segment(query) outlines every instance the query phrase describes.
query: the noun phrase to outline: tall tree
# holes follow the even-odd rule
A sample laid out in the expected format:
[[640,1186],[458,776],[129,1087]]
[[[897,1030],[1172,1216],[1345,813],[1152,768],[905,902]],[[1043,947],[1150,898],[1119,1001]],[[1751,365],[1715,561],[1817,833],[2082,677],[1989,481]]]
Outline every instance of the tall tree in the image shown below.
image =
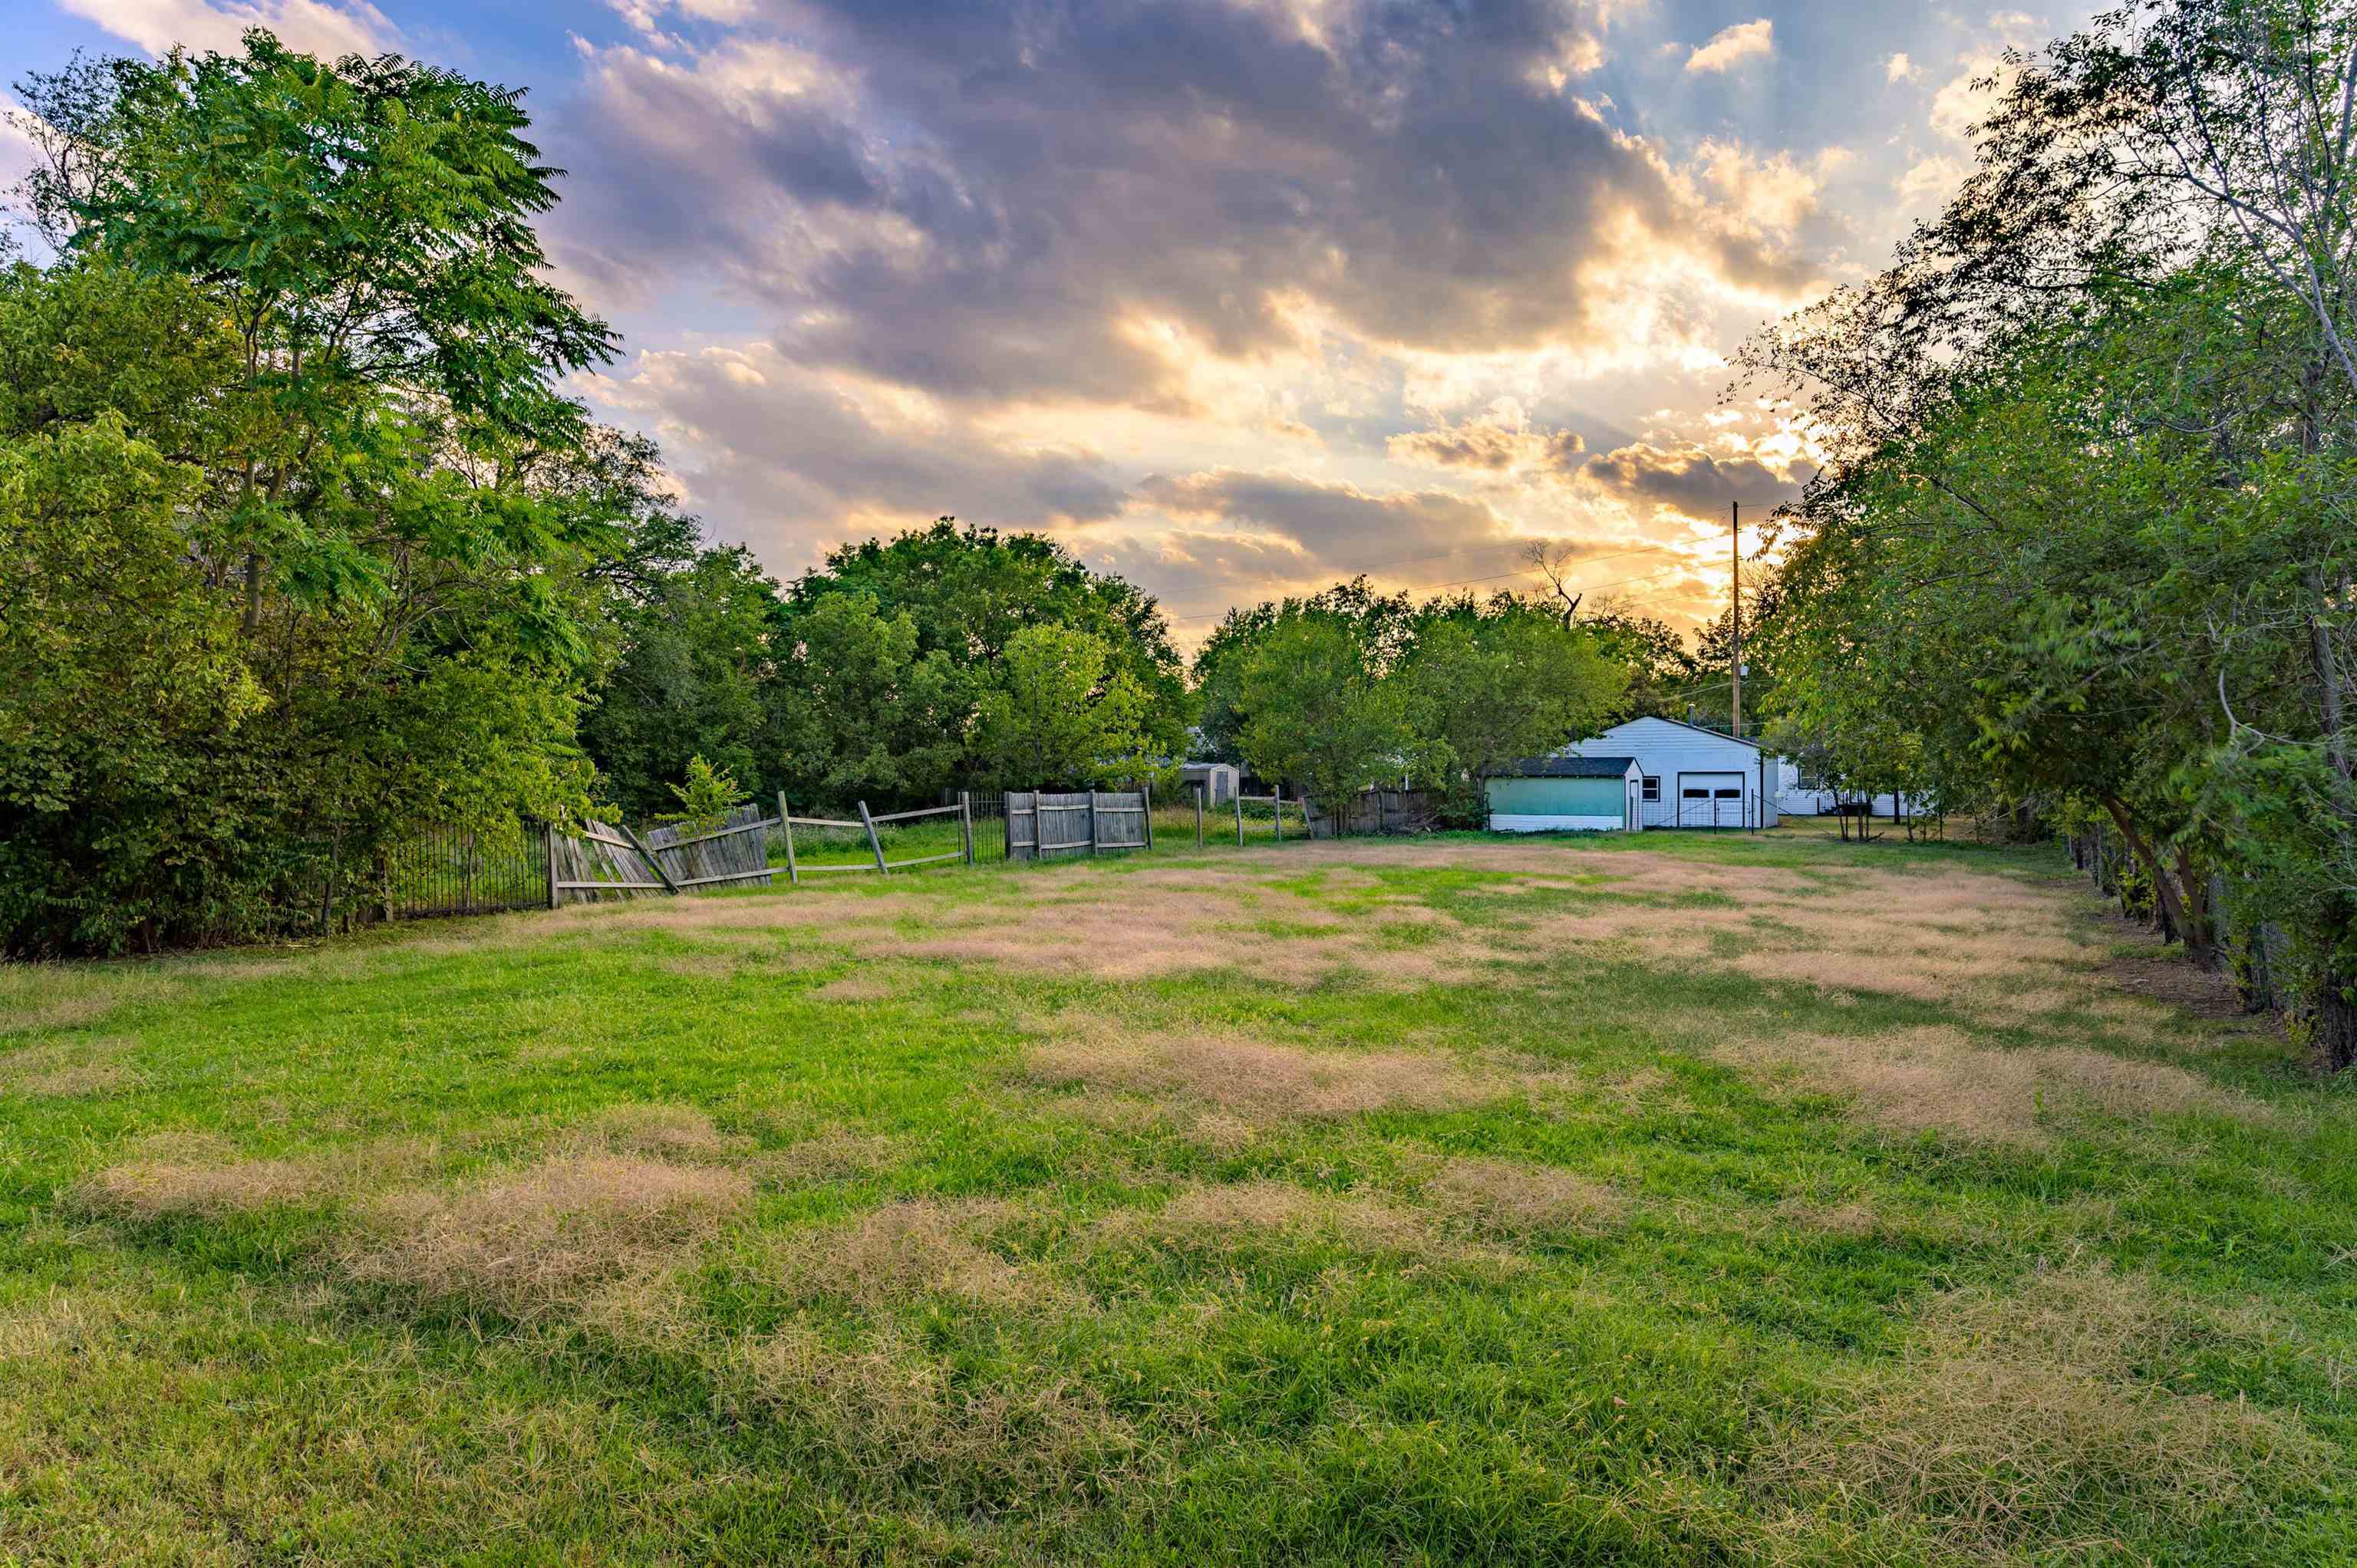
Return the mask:
[[644,817],[671,806],[683,758],[700,757],[759,792],[779,786],[764,694],[770,672],[770,639],[776,605],[775,584],[762,575],[747,549],[740,547],[705,549],[681,569],[655,577],[618,607],[615,618],[624,650],[600,684],[582,720],[581,745],[599,768],[603,795],[630,817]]
[[[348,871],[421,821],[512,830],[520,811],[559,812],[587,804],[588,771],[572,743],[576,702],[600,661],[598,566],[625,553],[644,510],[615,494],[629,475],[597,456],[600,438],[560,379],[610,352],[611,333],[544,281],[532,220],[554,202],[554,176],[525,140],[518,95],[393,57],[322,64],[254,32],[239,53],[119,61],[22,85],[53,152],[34,193],[65,254],[46,270],[16,265],[0,292],[0,438],[16,456],[0,534],[13,564],[53,584],[96,584],[98,563],[124,563],[123,587],[74,606],[76,664],[1,697],[0,726],[51,759],[71,753],[76,690],[135,675],[120,669],[151,618],[202,634],[220,728],[146,767],[94,759],[0,791],[0,836],[13,846],[7,947],[43,950],[236,934],[318,908],[313,886],[330,865]],[[156,493],[176,498],[168,521],[132,508],[52,526],[77,505],[71,476],[157,465]],[[48,588],[0,607],[0,663],[59,658],[38,620],[59,612]]]
[[918,800],[951,783],[968,758],[971,698],[955,662],[941,650],[920,653],[915,619],[905,610],[887,612],[866,593],[828,593],[787,621],[773,635],[775,671],[769,699],[780,784],[793,800],[845,805],[857,800]]
[[985,780],[1003,788],[1123,784],[1159,771],[1168,753],[1157,755],[1147,734],[1151,700],[1131,674],[1115,664],[1112,649],[1098,636],[1069,627],[1040,625],[1016,632],[1004,650],[1003,680],[980,701],[976,750]]
[[950,661],[964,700],[960,729],[969,730],[981,697],[1001,684],[1006,650],[1017,634],[1029,627],[1053,624],[1098,638],[1106,647],[1113,667],[1126,674],[1150,700],[1146,723],[1157,748],[1173,756],[1182,750],[1190,707],[1165,618],[1153,598],[1117,575],[1094,572],[1046,535],[958,525],[948,516],[886,541],[872,539],[838,548],[790,587],[782,614],[789,638],[794,622],[834,594],[866,595],[888,616],[906,616],[915,632],[918,657],[939,653]]
[[1405,682],[1386,673],[1354,626],[1331,616],[1297,614],[1285,618],[1246,660],[1242,678],[1242,703],[1247,716],[1238,736],[1243,758],[1262,777],[1294,782],[1340,816],[1348,797],[1385,779],[1428,773],[1431,749],[1418,724],[1415,695]]
[[1417,722],[1432,746],[1431,767],[1445,780],[1451,819],[1474,827],[1484,824],[1483,780],[1510,759],[1544,755],[1598,731],[1628,686],[1628,671],[1604,657],[1593,637],[1532,603],[1502,595],[1486,606],[1442,601],[1426,608],[1398,673],[1415,697]]

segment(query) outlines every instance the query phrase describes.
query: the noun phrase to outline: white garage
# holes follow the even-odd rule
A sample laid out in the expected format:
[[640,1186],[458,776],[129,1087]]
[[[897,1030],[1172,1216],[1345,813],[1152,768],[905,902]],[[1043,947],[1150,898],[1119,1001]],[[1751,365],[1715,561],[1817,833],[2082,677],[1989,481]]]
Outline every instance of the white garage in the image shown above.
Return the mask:
[[1604,758],[1634,757],[1638,768],[1641,820],[1643,827],[1741,829],[1774,827],[1779,820],[1776,794],[1780,780],[1779,762],[1755,743],[1672,719],[1648,716],[1628,722],[1565,749],[1560,755]]

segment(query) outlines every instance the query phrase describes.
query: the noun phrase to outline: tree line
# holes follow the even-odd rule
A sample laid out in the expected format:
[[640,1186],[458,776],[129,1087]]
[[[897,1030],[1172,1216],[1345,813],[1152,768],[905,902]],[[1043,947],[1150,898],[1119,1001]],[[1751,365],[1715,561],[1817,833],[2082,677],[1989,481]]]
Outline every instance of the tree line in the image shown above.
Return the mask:
[[0,951],[100,952],[318,929],[323,885],[365,875],[423,826],[512,840],[527,822],[612,812],[634,821],[780,791],[801,807],[930,800],[944,789],[1111,783],[1174,767],[1201,717],[1208,752],[1323,794],[1408,777],[1448,790],[1460,820],[1478,821],[1478,777],[1506,756],[1554,748],[1631,704],[1670,702],[1695,669],[1674,632],[1634,615],[1572,617],[1515,596],[1412,604],[1355,585],[1233,615],[1188,669],[1153,598],[1042,535],[936,522],[841,547],[790,584],[769,579],[744,547],[710,545],[673,502],[653,443],[597,424],[564,381],[619,351],[612,328],[548,282],[534,223],[558,199],[518,94],[398,57],[320,62],[253,31],[238,52],[77,61],[16,84],[40,161],[21,193],[46,259],[0,251]]
[[2098,820],[2131,849],[2137,891],[2196,963],[2251,970],[2273,929],[2301,1000],[2290,1022],[2324,1068],[2357,1061],[2357,647],[2352,647],[2357,541],[2357,6],[2345,0],[2142,0],[2031,57],[2012,59],[1999,103],[1977,133],[1977,167],[1940,217],[1918,228],[1889,269],[1763,334],[1745,351],[1746,372],[1794,400],[1830,457],[1801,503],[1782,514],[1777,605],[1751,646],[1773,678],[1781,730],[1850,777],[2027,811],[2067,832]]

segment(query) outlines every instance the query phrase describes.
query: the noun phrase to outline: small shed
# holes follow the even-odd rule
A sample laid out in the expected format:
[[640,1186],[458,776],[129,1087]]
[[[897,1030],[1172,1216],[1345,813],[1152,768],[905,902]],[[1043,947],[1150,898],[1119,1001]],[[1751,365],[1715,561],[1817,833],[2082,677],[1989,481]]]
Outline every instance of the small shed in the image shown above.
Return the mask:
[[1182,789],[1189,792],[1201,789],[1207,808],[1231,805],[1241,792],[1240,769],[1234,765],[1212,762],[1189,762],[1181,765]]
[[1639,765],[1633,757],[1557,756],[1515,761],[1485,779],[1491,830],[1509,832],[1634,831],[1641,825]]

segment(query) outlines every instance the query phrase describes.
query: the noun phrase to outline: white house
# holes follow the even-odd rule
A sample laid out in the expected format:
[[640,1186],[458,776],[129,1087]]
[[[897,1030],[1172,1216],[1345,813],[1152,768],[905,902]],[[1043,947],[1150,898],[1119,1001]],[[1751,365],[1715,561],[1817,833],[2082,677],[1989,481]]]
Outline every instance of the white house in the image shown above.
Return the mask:
[[[1778,758],[1770,767],[1782,770],[1775,790],[1775,804],[1780,815],[1805,818],[1834,814],[1838,804],[1860,800],[1861,797],[1831,789],[1815,779],[1804,777],[1797,764],[1789,758]],[[1895,820],[1900,810],[1915,815],[1926,814],[1929,801],[1912,796],[1902,800],[1888,791],[1873,796],[1869,809],[1873,816]]]
[[1643,827],[1768,828],[1779,822],[1779,793],[1789,785],[1783,759],[1769,755],[1759,744],[1664,717],[1643,717],[1617,725],[1603,734],[1565,748],[1557,756],[1598,758],[1633,758],[1638,775],[1638,803]]

